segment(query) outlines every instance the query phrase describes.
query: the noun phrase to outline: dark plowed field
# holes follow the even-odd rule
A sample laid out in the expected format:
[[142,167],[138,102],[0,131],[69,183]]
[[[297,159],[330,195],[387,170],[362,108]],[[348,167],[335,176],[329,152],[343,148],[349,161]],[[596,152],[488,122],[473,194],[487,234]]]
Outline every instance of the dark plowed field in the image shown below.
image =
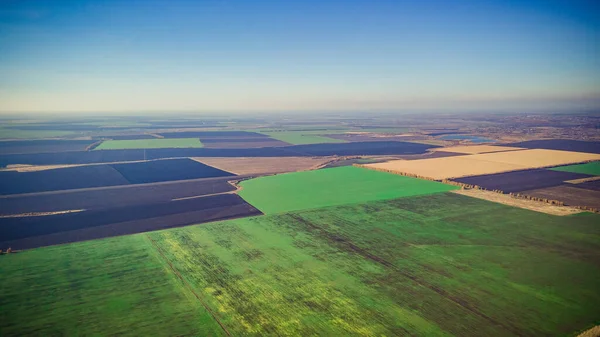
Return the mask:
[[14,218],[0,218],[0,249],[26,249],[38,247],[100,238],[156,230],[237,217],[257,215],[262,214],[234,193],[184,200],[82,212],[38,217]]
[[20,172],[10,171],[0,172],[0,195],[31,193],[49,191],[111,186],[130,184],[118,171],[107,165],[92,165],[90,166],[74,167],[33,172]]
[[181,157],[271,157],[304,156],[356,155],[386,155],[419,154],[425,153],[427,149],[439,147],[437,146],[406,142],[382,141],[384,142],[367,142],[337,143],[302,145],[279,147],[236,149],[197,148],[177,149],[156,149],[140,150],[136,149],[124,150],[105,150],[56,153],[18,154],[0,155],[0,167],[12,164],[46,165],[67,164],[102,163],[122,161],[133,161],[147,159],[155,159]]
[[540,140],[528,141],[516,143],[506,144],[506,146],[511,146],[518,147],[527,148],[534,149],[532,148],[546,149],[559,150],[580,152],[595,153],[600,153],[600,141],[587,141],[569,140],[553,139],[551,140]]
[[122,174],[129,183],[134,184],[150,183],[168,181],[218,177],[233,176],[234,174],[206,165],[190,159],[183,159],[160,160],[145,162],[128,163],[118,164],[111,164],[112,167]]
[[455,181],[468,184],[477,185],[489,190],[500,190],[507,193],[512,192],[519,192],[527,190],[538,189],[562,185],[566,180],[570,180],[591,177],[590,175],[567,172],[554,171],[542,169],[527,170],[496,174],[485,175],[453,179]]
[[146,139],[154,139],[158,138],[147,134],[136,134],[134,135],[125,135],[105,136],[101,136],[99,137],[114,140],[127,140]]
[[426,139],[426,137],[420,136],[415,136],[403,137],[397,136],[391,137],[377,137],[369,135],[361,134],[327,134],[326,137],[336,139],[343,140],[349,142],[372,142],[377,141],[375,142],[388,141],[399,141],[401,142],[415,140],[421,140]]
[[0,215],[19,214],[37,212],[56,212],[60,211],[84,209],[88,210],[162,202],[178,198],[182,198],[227,192],[236,189],[228,183],[229,177],[194,180],[168,182],[143,185],[128,185],[72,191],[59,191],[13,196],[0,196]]
[[42,153],[54,152],[77,151],[84,151],[88,145],[94,144],[95,140],[25,140],[23,141],[0,141],[0,154],[19,154]]
[[166,138],[197,138],[201,139],[201,141],[205,138],[230,138],[234,137],[239,138],[269,138],[268,136],[261,134],[253,132],[241,131],[199,131],[197,132],[174,132],[160,133],[160,135]]
[[267,137],[261,138],[263,137],[215,137],[213,138],[200,138],[205,148],[239,149],[250,148],[279,147],[285,146],[289,146],[290,144],[277,140]]
[[598,181],[594,181],[586,182],[574,185],[575,186],[578,188],[583,189],[593,190],[596,191],[600,191],[600,180],[596,180]]
[[568,184],[548,188],[523,191],[522,193],[526,195],[553,200],[563,201],[566,205],[575,206],[585,206],[600,209],[600,191],[597,191],[577,188],[578,185]]

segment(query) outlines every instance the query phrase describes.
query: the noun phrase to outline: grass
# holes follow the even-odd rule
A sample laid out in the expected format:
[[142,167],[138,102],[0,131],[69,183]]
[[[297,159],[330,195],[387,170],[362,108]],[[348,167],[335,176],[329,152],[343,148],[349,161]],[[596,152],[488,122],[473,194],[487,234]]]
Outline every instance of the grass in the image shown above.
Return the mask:
[[220,335],[220,328],[191,291],[171,270],[143,234],[43,248],[9,255],[0,256],[0,271],[2,276],[0,294],[0,336],[44,335],[129,335],[133,336],[148,335]]
[[355,167],[349,166],[311,171],[297,172],[257,178],[241,182],[242,189],[239,194],[248,202],[266,214],[270,214],[305,209],[377,200],[391,199],[401,197],[442,192],[459,188],[440,183]]
[[39,249],[0,257],[3,286],[0,290],[0,335],[96,335],[100,334],[171,335],[213,335],[219,333],[218,327],[199,304],[201,300],[232,335],[300,335],[347,336],[351,335],[496,336],[528,335],[557,336],[573,334],[599,323],[597,304],[600,300],[600,231],[598,215],[557,217],[448,193],[340,206],[226,221],[103,240]]
[[311,144],[328,143],[342,143],[346,141],[322,136],[322,134],[335,133],[335,131],[326,131],[323,130],[319,131],[292,131],[270,132],[259,132],[269,136],[274,139],[275,139],[295,145]]
[[131,149],[139,149],[162,148],[198,148],[203,147],[203,145],[198,138],[174,138],[172,139],[147,139],[125,140],[110,140],[102,142],[99,146],[94,149],[95,150]]
[[571,165],[552,168],[550,170],[559,171],[577,173],[593,175],[600,175],[600,162],[596,161],[597,162],[593,162],[582,164]]

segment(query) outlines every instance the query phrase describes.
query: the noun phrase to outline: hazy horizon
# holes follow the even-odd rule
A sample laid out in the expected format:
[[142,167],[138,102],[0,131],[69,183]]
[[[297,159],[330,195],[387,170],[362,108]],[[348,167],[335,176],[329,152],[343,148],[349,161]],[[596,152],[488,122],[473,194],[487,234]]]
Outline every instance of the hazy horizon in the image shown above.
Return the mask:
[[600,107],[600,6],[594,1],[581,0],[573,1],[445,1],[328,1],[279,2],[265,1],[160,1],[128,2],[58,1],[4,1],[0,6],[0,99],[0,113],[83,113],[132,114],[163,111],[178,113],[271,113],[275,112],[410,111],[489,111],[493,112],[590,110]]

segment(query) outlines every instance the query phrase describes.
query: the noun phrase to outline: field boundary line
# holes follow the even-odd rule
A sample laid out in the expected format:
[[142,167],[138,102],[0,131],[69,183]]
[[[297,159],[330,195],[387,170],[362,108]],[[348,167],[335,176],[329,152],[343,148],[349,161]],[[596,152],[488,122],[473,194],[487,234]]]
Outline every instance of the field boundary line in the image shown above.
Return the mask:
[[197,298],[204,308],[208,311],[211,316],[219,325],[226,334],[227,336],[231,336],[231,334],[217,316],[208,306],[194,290],[191,286],[183,277],[164,254],[160,248],[154,240],[147,234],[145,235],[159,254],[168,265],[173,273],[178,277],[193,295]]

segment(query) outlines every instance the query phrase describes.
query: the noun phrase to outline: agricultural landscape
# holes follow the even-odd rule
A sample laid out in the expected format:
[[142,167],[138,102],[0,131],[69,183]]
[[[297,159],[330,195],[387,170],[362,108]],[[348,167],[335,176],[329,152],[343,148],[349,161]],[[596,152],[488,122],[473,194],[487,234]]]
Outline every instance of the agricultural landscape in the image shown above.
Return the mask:
[[[597,115],[514,114],[446,115],[430,118],[419,115],[329,116],[319,117],[267,115],[241,118],[185,115],[165,119],[158,116],[34,118],[1,117],[0,122],[0,336],[46,335],[275,336],[575,336],[600,324],[600,140]],[[569,127],[575,119],[580,126],[575,134]]]

